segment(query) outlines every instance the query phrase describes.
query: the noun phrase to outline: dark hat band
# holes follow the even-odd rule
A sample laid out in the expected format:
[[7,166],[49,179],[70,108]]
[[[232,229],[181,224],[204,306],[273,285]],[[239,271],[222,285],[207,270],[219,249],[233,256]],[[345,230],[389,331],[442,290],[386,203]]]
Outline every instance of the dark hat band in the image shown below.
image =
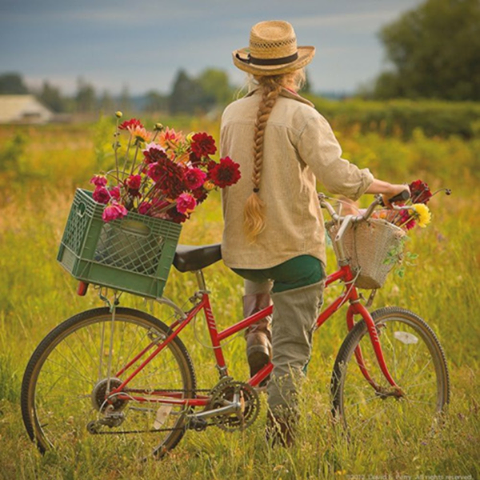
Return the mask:
[[237,53],[235,57],[244,63],[263,66],[269,66],[282,65],[290,63],[296,61],[298,58],[298,51],[292,55],[285,57],[269,59],[262,59],[253,57],[249,54],[247,58],[243,58]]

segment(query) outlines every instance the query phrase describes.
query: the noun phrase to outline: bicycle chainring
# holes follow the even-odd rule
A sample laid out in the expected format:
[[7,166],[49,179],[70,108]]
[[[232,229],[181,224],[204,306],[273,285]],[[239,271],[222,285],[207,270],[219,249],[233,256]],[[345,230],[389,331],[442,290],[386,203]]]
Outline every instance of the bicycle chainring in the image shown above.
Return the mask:
[[255,389],[247,383],[227,379],[222,381],[212,389],[211,396],[210,409],[214,409],[223,407],[234,400],[235,393],[240,396],[241,411],[228,414],[221,414],[212,418],[214,424],[225,431],[229,431],[244,430],[253,424],[259,415],[260,407],[260,399]]

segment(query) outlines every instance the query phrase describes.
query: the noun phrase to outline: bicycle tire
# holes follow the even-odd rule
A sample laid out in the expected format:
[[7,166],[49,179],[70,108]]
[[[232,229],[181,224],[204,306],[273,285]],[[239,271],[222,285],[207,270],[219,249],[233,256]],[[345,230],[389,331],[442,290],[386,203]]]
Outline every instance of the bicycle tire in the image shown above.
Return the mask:
[[432,432],[441,422],[441,416],[449,402],[450,388],[448,369],[444,352],[437,337],[425,321],[412,312],[396,307],[386,307],[370,313],[377,327],[378,335],[389,371],[405,396],[400,398],[376,392],[361,371],[355,352],[359,345],[370,377],[386,391],[393,391],[380,370],[364,320],[357,323],[347,336],[342,345],[335,361],[331,382],[331,391],[333,402],[332,412],[335,419],[350,431],[380,428],[390,424],[398,431],[422,432],[426,429]]
[[[125,449],[125,454],[138,453],[143,457],[147,456],[146,449],[159,458],[176,446],[185,433],[186,408],[177,406],[158,407],[158,403],[116,399],[110,408],[119,419],[124,418],[119,425],[111,425],[113,416],[108,417],[107,425],[100,425],[106,418],[105,390],[112,385],[118,386],[133,370],[121,375],[121,380],[114,379],[112,373],[121,371],[122,367],[147,345],[166,337],[171,331],[167,325],[149,314],[132,309],[117,307],[115,314],[114,331],[112,336],[112,315],[108,308],[99,308],[79,313],[60,324],[45,337],[33,353],[24,373],[21,394],[22,417],[28,434],[42,453],[52,447],[74,457],[76,448],[79,444],[98,452],[102,449]],[[183,343],[177,336],[126,386],[132,399],[135,395],[134,389],[151,392],[155,389],[178,390],[178,395],[184,398],[195,398],[196,380],[192,361]],[[160,428],[155,423],[160,414],[165,422]],[[111,375],[108,381],[108,358],[111,358]]]

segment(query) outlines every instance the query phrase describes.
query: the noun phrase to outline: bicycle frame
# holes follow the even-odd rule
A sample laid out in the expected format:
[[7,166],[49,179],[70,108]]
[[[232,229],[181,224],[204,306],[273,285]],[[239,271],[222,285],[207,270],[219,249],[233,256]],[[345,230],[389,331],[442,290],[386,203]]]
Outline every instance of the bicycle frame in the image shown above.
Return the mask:
[[[162,351],[165,346],[182,332],[185,327],[203,310],[220,377],[228,377],[228,371],[222,349],[221,342],[241,331],[263,318],[272,314],[273,306],[268,307],[234,324],[219,332],[216,323],[202,271],[196,271],[196,275],[200,290],[196,292],[193,298],[198,300],[194,306],[186,313],[184,317],[177,320],[170,326],[172,332],[168,337],[153,341],[120,370],[114,375],[118,378],[134,365],[149,352],[148,357],[116,388],[111,391],[111,395],[121,399],[162,403],[204,407],[208,405],[210,397],[196,394],[195,398],[183,398],[184,392],[148,391],[148,401],[146,397],[131,395],[135,393],[147,393],[143,391],[130,389],[127,394],[122,392],[131,380]],[[319,328],[337,311],[348,301],[350,303],[346,316],[347,326],[350,331],[355,325],[354,315],[360,315],[366,323],[377,360],[383,374],[392,387],[394,395],[401,396],[401,391],[389,372],[380,344],[376,327],[370,314],[365,306],[360,303],[360,297],[354,283],[355,277],[349,265],[345,265],[327,277],[325,285],[328,286],[339,281],[343,282],[347,288],[329,306],[322,311],[316,321],[315,329]],[[360,370],[370,385],[379,393],[385,393],[371,377],[366,367],[360,347],[356,349],[355,354]],[[253,387],[257,387],[272,371],[274,365],[270,363],[247,381]]]

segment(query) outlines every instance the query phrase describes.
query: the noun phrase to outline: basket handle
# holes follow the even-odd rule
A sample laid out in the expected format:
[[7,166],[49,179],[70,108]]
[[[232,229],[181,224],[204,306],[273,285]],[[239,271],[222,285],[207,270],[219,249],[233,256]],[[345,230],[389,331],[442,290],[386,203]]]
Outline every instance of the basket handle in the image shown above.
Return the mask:
[[116,227],[126,233],[140,237],[147,238],[153,233],[150,227],[144,223],[134,220],[127,220],[123,219]]
[[85,214],[86,208],[86,207],[85,203],[82,202],[78,204],[76,212],[77,213],[75,214],[81,218],[83,218]]

